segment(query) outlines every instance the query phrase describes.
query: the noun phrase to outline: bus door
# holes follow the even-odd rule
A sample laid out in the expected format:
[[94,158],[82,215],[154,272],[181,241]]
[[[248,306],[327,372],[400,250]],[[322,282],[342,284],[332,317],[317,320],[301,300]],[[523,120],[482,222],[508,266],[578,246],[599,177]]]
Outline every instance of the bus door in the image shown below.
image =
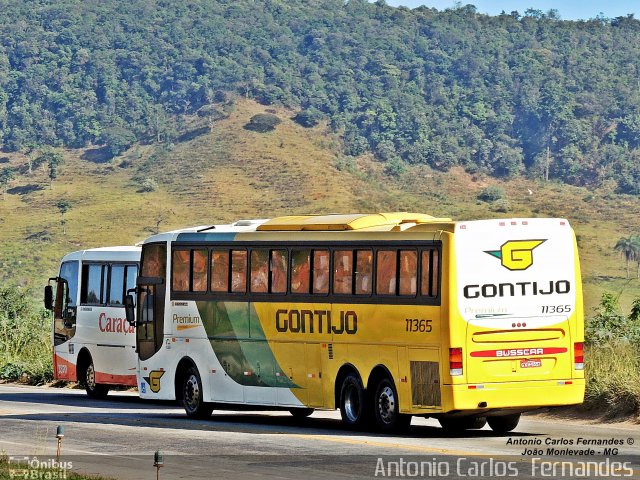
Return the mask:
[[76,328],[78,269],[78,261],[69,261],[62,264],[59,277],[56,278],[55,300],[53,306],[54,319],[53,324],[54,362],[54,375],[56,379],[65,380],[75,380],[75,365],[73,344],[68,343],[75,336]]
[[148,244],[143,246],[141,260],[141,273],[137,280],[137,312],[136,347],[140,360],[147,360],[162,348],[164,332],[164,316],[166,284],[166,244]]

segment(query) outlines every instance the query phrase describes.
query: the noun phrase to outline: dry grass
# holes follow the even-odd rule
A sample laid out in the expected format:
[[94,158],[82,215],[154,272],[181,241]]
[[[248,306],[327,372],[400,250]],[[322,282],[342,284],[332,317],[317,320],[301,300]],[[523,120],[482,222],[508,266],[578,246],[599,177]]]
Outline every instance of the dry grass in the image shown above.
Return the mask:
[[[624,263],[612,248],[619,237],[640,232],[640,200],[635,197],[614,195],[606,186],[597,190],[519,179],[502,182],[482,175],[471,175],[458,168],[447,173],[437,172],[425,167],[411,167],[396,179],[384,176],[383,165],[366,155],[341,166],[338,141],[323,124],[311,129],[302,128],[290,120],[294,112],[277,108],[276,113],[283,121],[274,131],[266,134],[247,131],[243,127],[253,115],[265,112],[266,107],[241,99],[228,118],[215,123],[211,132],[167,149],[156,145],[138,146],[111,162],[97,163],[81,158],[85,151],[66,151],[60,178],[49,191],[46,173],[40,169],[29,176],[21,176],[11,184],[11,189],[35,189],[29,193],[13,193],[0,200],[0,278],[39,288],[55,272],[57,263],[63,254],[76,249],[97,246],[133,243],[145,239],[161,217],[160,230],[192,225],[285,214],[359,211],[412,210],[460,219],[519,216],[563,216],[570,220],[579,237],[585,292],[585,313],[590,314],[599,301],[603,291],[622,292],[620,304],[626,311],[634,297],[640,296],[640,280],[625,280]],[[493,213],[488,204],[476,200],[480,189],[493,184],[502,186],[513,209],[507,213]],[[56,201],[68,199],[73,207],[67,215],[67,234],[63,236]],[[137,193],[142,178],[153,178],[159,186],[155,192]],[[26,162],[24,156],[13,155],[10,160],[16,165]],[[191,128],[197,128],[202,120],[194,118],[187,121]]]
[[640,358],[637,353],[637,348],[627,343],[609,343],[588,348],[586,352],[586,369],[587,389],[585,397],[585,406],[605,412],[610,417],[615,417],[640,413]]

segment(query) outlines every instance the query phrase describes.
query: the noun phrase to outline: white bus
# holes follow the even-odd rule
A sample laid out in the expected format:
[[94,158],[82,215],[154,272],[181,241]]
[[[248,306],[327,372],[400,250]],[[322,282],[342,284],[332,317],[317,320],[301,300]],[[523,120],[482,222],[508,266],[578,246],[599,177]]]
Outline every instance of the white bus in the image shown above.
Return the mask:
[[56,283],[55,292],[52,285],[45,286],[45,308],[53,310],[54,316],[52,332],[54,378],[58,380],[77,381],[85,387],[88,395],[93,398],[105,398],[111,386],[136,386],[136,374],[137,356],[135,350],[135,328],[126,321],[124,310],[124,300],[127,290],[135,287],[140,258],[140,247],[118,246],[83,250],[70,253],[63,257],[58,276],[50,279]]

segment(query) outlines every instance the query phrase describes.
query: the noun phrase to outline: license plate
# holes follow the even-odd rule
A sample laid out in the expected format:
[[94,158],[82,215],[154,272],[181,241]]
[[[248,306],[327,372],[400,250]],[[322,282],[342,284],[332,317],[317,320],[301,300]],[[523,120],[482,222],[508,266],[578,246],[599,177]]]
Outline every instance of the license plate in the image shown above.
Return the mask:
[[520,368],[534,368],[541,367],[542,363],[541,359],[525,359],[520,361]]

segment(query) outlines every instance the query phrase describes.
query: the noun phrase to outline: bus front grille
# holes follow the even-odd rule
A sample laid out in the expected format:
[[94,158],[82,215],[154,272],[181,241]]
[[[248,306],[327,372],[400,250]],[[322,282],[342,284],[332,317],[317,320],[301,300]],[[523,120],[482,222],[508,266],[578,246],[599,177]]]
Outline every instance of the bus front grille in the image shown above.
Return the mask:
[[419,361],[411,361],[410,365],[412,396],[412,404],[415,406],[441,406],[439,370],[439,365],[437,362]]

